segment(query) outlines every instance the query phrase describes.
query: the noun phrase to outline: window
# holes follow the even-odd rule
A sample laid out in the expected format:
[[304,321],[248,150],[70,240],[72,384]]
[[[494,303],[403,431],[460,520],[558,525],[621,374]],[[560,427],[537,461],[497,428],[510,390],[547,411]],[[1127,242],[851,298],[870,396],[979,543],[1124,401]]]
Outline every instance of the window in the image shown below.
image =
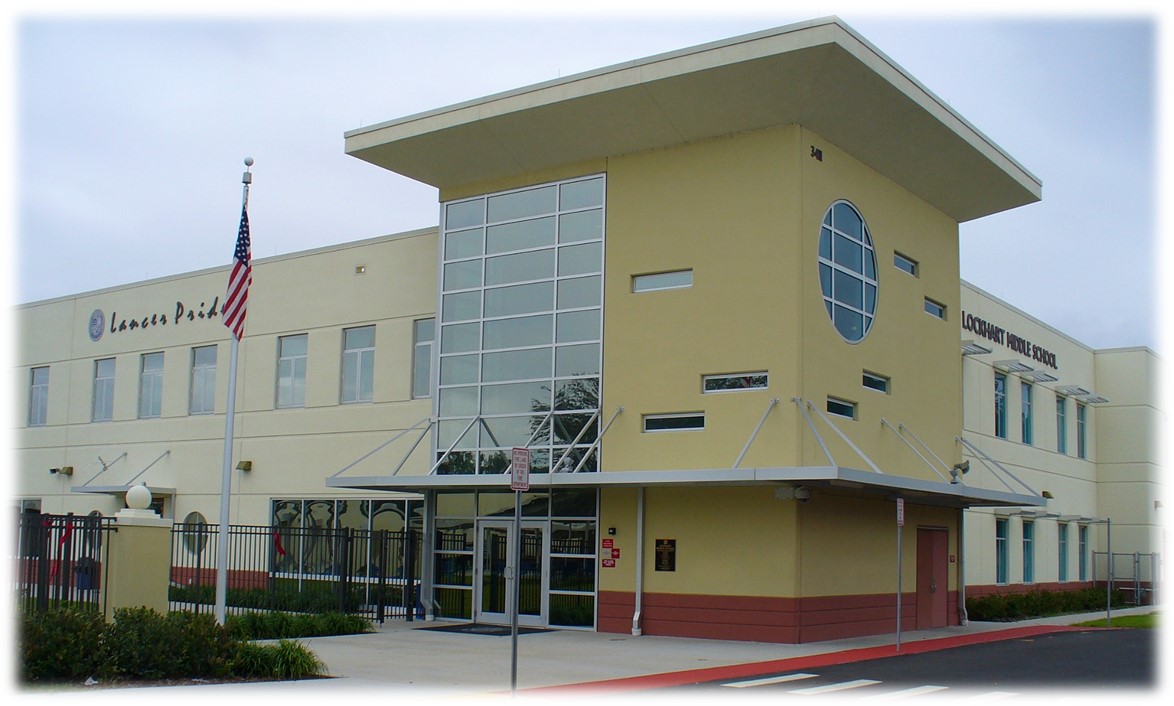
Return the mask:
[[1023,583],[1034,583],[1034,522],[1030,521],[1024,521],[1022,528],[1023,570]]
[[999,373],[995,373],[994,382],[994,407],[995,417],[994,422],[995,436],[999,438],[1007,438],[1007,411],[1006,390],[1007,380],[1006,375]]
[[919,273],[917,261],[905,256],[898,252],[894,252],[894,267],[912,276],[917,277]]
[[1088,561],[1088,525],[1078,525],[1078,564],[1079,580],[1084,581],[1089,580]]
[[1087,407],[1079,402],[1076,404],[1077,444],[1077,457],[1084,460],[1087,456],[1087,445],[1086,441],[1087,425]]
[[683,413],[677,414],[644,415],[643,420],[643,428],[645,432],[703,430],[705,426],[705,418],[703,413]]
[[828,396],[826,404],[827,413],[851,419],[856,419],[857,410],[856,403]]
[[885,393],[889,393],[890,378],[865,371],[862,373],[862,385],[866,388]]
[[29,394],[28,426],[42,426],[46,424],[47,416],[49,372],[49,366],[33,368],[31,372]]
[[191,381],[189,414],[209,414],[214,412],[217,351],[217,347],[213,345],[192,348]]
[[1008,550],[1008,520],[1004,518],[997,518],[996,523],[996,583],[1001,584],[1007,584]]
[[925,312],[937,318],[944,320],[946,319],[946,306],[938,302],[927,297],[924,301],[924,308]]
[[307,334],[278,337],[277,408],[304,406],[307,365]]
[[342,403],[369,402],[373,399],[374,364],[375,350],[375,326],[365,326],[357,328],[347,329],[343,331],[343,349],[341,399]]
[[709,393],[735,391],[766,388],[768,384],[768,376],[766,372],[742,373],[714,375],[707,375],[703,377],[703,393]]
[[873,322],[876,308],[877,286],[876,258],[871,236],[863,217],[851,203],[842,200],[834,203],[826,212],[820,229],[819,252],[820,283],[827,313],[835,328],[846,341],[854,344],[866,336]]
[[1057,524],[1058,532],[1058,581],[1068,581],[1068,525],[1064,523]]
[[1032,410],[1033,388],[1031,384],[1022,381],[1021,386],[1021,431],[1023,443],[1029,445],[1033,444],[1033,421]]
[[660,290],[682,288],[690,288],[693,284],[693,273],[692,269],[651,274],[639,275],[632,277],[632,291],[636,293]]
[[113,419],[113,407],[115,372],[115,358],[108,358],[95,361],[92,407],[92,421],[108,421]]
[[1067,454],[1067,398],[1057,394],[1056,399],[1056,416],[1057,438],[1057,452],[1063,454]]
[[435,319],[424,319],[413,322],[412,398],[426,398],[431,397],[431,368],[433,345],[435,338]]
[[141,356],[141,364],[139,398],[139,418],[155,418],[161,416],[161,405],[163,381],[163,366],[164,358],[162,352],[148,353]]
[[441,243],[441,288],[434,357],[436,431],[432,440],[436,475],[498,473],[508,470],[511,447],[529,446],[533,473],[579,468],[582,473],[598,471],[599,395],[602,366],[602,315],[605,176],[593,175],[443,203]]

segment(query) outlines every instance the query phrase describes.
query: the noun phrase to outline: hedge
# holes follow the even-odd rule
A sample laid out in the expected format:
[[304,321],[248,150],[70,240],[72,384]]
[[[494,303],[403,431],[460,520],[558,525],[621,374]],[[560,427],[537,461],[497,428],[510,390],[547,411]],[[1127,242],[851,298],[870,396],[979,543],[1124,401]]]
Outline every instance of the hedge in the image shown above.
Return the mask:
[[[1090,612],[1106,609],[1106,589],[1086,588],[1072,591],[1033,591],[1022,593],[1011,593],[991,594],[976,598],[968,597],[966,601],[967,616],[972,621],[1010,621],[1072,613]],[[1125,605],[1125,593],[1120,590],[1113,590],[1110,604],[1116,608]]]

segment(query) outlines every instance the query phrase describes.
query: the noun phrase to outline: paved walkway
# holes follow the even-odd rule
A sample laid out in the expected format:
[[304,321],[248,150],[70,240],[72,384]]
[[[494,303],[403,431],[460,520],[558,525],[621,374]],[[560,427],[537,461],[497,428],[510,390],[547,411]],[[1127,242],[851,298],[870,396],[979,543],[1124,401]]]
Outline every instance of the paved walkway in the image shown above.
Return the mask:
[[[896,654],[894,634],[795,645],[554,630],[518,636],[517,688],[520,696],[551,697],[586,696],[604,691],[624,693],[711,678],[747,677],[782,670],[850,662]],[[279,693],[297,689],[300,696],[326,697],[330,692],[360,689],[411,693],[424,697],[466,698],[496,694],[510,696],[511,637],[430,630],[447,623],[388,621],[372,634],[302,639],[326,664],[333,679],[241,685],[202,685],[197,688],[206,698],[221,690],[248,692],[259,689]],[[1060,630],[1073,623],[1105,617],[1103,612],[1010,623],[973,622],[969,625],[902,633],[902,653],[940,649]],[[1152,612],[1153,606],[1115,611],[1113,616]],[[135,689],[131,692],[153,692],[157,689]]]

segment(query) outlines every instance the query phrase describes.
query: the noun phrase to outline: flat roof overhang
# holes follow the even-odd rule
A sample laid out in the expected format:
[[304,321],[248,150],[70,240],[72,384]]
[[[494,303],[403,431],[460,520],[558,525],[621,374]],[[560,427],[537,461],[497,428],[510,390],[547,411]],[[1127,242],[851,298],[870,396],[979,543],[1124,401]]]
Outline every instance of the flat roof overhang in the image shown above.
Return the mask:
[[[133,487],[138,484],[126,484],[122,485],[96,486],[82,486],[71,488],[70,492],[74,493],[93,494],[103,494],[117,496],[124,496]],[[166,487],[148,484],[144,484],[152,494],[154,496],[161,496],[174,495],[176,491],[174,487]]]
[[598,69],[345,132],[345,153],[441,189],[775,126],[798,124],[810,129],[961,223],[1041,200],[1041,182],[929,90],[836,17],[799,23]]
[[[803,485],[812,488],[826,488],[852,494],[890,498],[903,497],[910,503],[957,508],[980,507],[1043,507],[1047,501],[1041,497],[878,473],[836,466],[637,471],[582,473],[530,474],[531,490],[548,490],[554,488],[575,488],[693,486]],[[480,475],[443,475],[340,477],[326,479],[326,487],[331,488],[420,493],[432,491],[510,490],[510,474],[484,474]]]

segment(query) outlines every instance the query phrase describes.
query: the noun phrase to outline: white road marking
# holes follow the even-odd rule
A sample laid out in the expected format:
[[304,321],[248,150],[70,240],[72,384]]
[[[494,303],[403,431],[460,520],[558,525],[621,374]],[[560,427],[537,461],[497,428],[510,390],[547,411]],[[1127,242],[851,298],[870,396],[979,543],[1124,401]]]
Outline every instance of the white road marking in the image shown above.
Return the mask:
[[802,695],[815,695],[853,689],[880,683],[878,680],[858,679],[852,681],[836,683],[822,686],[793,690],[787,693]]
[[948,689],[949,687],[933,685],[924,685],[896,691],[864,697],[862,700],[875,701],[886,701],[897,700],[912,696],[940,691]]
[[785,675],[742,681],[726,683],[720,685],[725,687],[740,688],[754,687],[758,686],[795,681],[816,677],[818,675],[803,673],[794,673]]

